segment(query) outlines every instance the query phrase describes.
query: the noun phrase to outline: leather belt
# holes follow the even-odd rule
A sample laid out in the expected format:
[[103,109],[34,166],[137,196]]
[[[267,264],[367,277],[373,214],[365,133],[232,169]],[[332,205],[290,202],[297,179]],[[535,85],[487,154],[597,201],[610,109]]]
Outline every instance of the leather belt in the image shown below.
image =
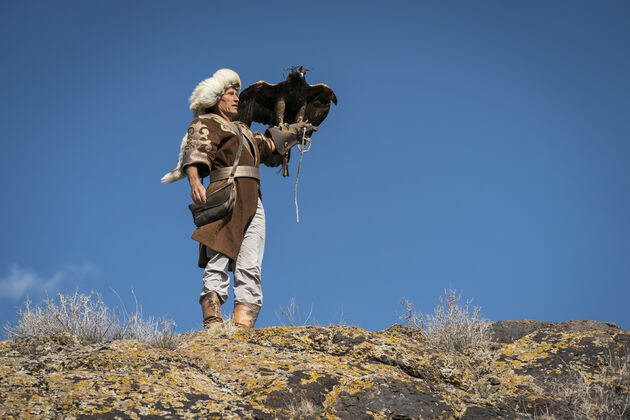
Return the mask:
[[[260,181],[260,171],[258,167],[248,166],[237,166],[235,172],[234,177],[245,177],[252,178],[256,179]],[[216,169],[211,171],[210,176],[210,182],[229,178],[232,168],[230,167]]]

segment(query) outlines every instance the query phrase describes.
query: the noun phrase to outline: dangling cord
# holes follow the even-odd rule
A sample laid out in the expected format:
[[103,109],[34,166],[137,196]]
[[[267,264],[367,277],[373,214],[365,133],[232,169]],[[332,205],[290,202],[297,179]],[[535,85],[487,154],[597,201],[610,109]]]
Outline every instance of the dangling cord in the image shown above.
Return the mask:
[[297,198],[297,190],[300,171],[303,155],[310,150],[311,144],[311,138],[306,136],[306,129],[304,128],[302,129],[301,140],[297,146],[300,151],[300,155],[296,177],[295,183],[294,196],[294,200],[296,211],[296,223],[299,223],[299,210]]

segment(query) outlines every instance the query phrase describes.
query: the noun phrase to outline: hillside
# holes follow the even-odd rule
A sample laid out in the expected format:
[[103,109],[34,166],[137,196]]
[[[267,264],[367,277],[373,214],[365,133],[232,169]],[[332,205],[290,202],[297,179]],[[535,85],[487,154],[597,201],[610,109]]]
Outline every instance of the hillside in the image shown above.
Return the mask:
[[103,343],[84,343],[67,334],[0,341],[0,418],[121,419],[191,418],[260,419],[318,418],[337,419],[523,419],[630,418],[628,357],[630,353],[630,332],[611,324],[591,321],[547,322],[522,320],[494,322],[490,327],[494,340],[486,349],[457,355],[448,355],[427,347],[419,333],[410,327],[395,325],[386,330],[372,333],[352,326],[273,327],[251,330],[222,329],[188,334],[177,350],[152,347],[136,341],[122,340]]

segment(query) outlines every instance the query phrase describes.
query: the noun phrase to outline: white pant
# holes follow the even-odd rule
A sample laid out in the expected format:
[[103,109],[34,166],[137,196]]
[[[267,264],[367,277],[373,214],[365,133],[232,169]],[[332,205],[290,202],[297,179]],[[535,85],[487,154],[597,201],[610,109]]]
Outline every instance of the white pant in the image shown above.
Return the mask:
[[224,303],[228,297],[229,278],[228,271],[233,271],[234,277],[234,303],[247,303],[262,306],[261,269],[264,251],[265,237],[265,212],[259,197],[255,215],[246,230],[235,264],[227,256],[206,247],[209,260],[205,268],[203,276],[203,285],[200,299],[208,293],[216,292]]

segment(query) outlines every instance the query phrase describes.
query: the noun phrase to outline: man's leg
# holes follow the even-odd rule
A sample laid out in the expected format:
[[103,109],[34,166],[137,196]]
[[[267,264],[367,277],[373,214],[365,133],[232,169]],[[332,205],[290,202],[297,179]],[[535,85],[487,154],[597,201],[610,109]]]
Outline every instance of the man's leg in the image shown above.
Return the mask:
[[206,328],[213,324],[222,322],[221,307],[222,303],[226,301],[228,297],[229,278],[228,269],[230,261],[228,257],[220,253],[206,247],[206,252],[209,259],[204,271],[202,292],[199,299],[202,309],[204,327]]
[[234,287],[235,303],[233,319],[237,325],[253,327],[258,315],[262,302],[261,275],[261,269],[264,251],[265,237],[265,216],[263,207],[259,198],[256,213],[246,231],[236,262],[234,272]]

